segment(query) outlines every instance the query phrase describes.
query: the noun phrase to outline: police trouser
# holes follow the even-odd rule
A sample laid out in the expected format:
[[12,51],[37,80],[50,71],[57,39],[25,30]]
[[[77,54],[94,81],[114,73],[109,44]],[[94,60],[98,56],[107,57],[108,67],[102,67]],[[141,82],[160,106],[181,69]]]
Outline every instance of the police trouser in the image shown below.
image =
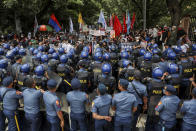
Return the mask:
[[71,128],[70,126],[71,129],[69,130],[73,131],[77,131],[77,127],[79,124],[80,131],[87,131],[86,121],[85,117],[85,113],[75,113],[71,112],[70,114],[71,120]]
[[95,120],[95,131],[109,131],[109,122],[105,120]]
[[132,117],[123,118],[117,117],[115,117],[115,124],[114,122],[115,128],[114,126],[114,131],[131,131],[131,127]]
[[7,118],[8,120],[8,131],[19,131],[20,130],[19,127],[18,123],[17,116],[14,115],[16,115],[16,111],[13,111],[5,109],[4,108],[3,112]]
[[47,115],[47,119],[50,124],[50,128],[51,126],[50,131],[60,131],[60,121],[58,117],[59,116],[51,116]]
[[28,129],[30,131],[37,131],[40,127],[40,113],[34,114],[29,113],[25,112],[25,117],[27,121]]
[[189,124],[183,121],[182,125],[182,129],[181,127],[182,131],[195,131],[196,129],[196,125]]
[[156,131],[172,131],[174,129],[176,122],[176,120],[172,121],[165,121],[160,119],[159,122],[156,127]]
[[182,79],[180,87],[180,91],[179,95],[180,93],[179,97],[182,99],[188,99],[188,98],[190,94],[190,90],[191,86],[190,88],[191,84],[191,83],[188,78],[186,79]]
[[154,115],[153,116],[149,116],[148,114],[146,122],[145,131],[156,131],[156,125],[157,125],[159,121],[159,117]]
[[133,120],[132,123],[132,129],[135,130],[136,129],[136,125],[138,120],[138,118],[142,110],[142,105],[140,103],[137,108],[137,110],[134,114]]
[[3,111],[0,110],[0,131],[5,131],[5,120],[6,118],[3,112]]

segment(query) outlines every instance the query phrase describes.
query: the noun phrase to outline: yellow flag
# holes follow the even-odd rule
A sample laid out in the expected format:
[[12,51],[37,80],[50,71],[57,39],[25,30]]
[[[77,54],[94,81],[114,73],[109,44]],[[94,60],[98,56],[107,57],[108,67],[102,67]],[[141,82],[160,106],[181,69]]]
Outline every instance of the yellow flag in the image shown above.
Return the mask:
[[78,16],[78,23],[83,24],[84,24],[82,17],[81,11]]

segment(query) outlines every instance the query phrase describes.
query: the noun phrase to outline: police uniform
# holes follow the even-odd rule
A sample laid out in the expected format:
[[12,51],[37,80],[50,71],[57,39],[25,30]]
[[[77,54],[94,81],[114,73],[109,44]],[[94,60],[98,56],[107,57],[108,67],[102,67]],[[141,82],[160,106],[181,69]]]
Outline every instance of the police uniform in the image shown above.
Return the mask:
[[[127,92],[129,91],[121,91],[121,92],[114,95],[112,102],[112,106],[116,108],[115,113],[115,131],[122,131],[120,130],[126,131],[130,131],[131,129],[131,124],[133,115],[132,113],[132,109],[133,107],[137,107],[137,101],[134,95],[129,93]],[[120,84],[126,86],[128,86],[128,82],[126,79],[127,82],[125,82],[125,80],[120,80]]]
[[59,64],[57,67],[57,74],[63,79],[60,85],[59,86],[58,91],[61,92],[65,93],[65,94],[71,90],[71,86],[70,82],[72,78],[72,73],[71,75],[72,71],[71,67],[65,64]]
[[75,78],[73,79],[72,79],[71,83],[72,87],[74,90],[67,93],[67,94],[66,98],[69,104],[70,104],[71,110],[70,117],[71,115],[71,131],[76,131],[77,129],[77,124],[78,122],[81,131],[86,131],[87,129],[86,123],[85,120],[85,103],[88,103],[88,99],[87,98],[86,93],[80,91],[79,88],[81,88],[81,84],[79,80]]
[[18,130],[16,129],[19,128],[18,125],[17,117],[16,117],[18,105],[18,99],[22,98],[22,95],[21,94],[17,94],[15,89],[11,88],[7,88],[12,82],[13,84],[13,78],[11,77],[5,77],[3,81],[3,86],[5,87],[1,87],[0,90],[0,94],[3,101],[3,112],[8,119],[8,129],[12,131]]
[[13,73],[11,73],[14,79],[17,79],[18,75],[20,71],[20,68],[21,64],[16,62],[17,63],[13,64],[11,68],[12,72]]
[[26,87],[25,83],[25,79],[26,80],[31,78],[31,76],[24,73],[19,73],[18,76],[17,80],[17,84],[18,90],[22,91],[24,88],[22,87]]
[[152,69],[152,62],[150,61],[142,61],[141,66],[140,64],[140,69],[142,73],[143,78],[147,77],[151,77]]
[[160,119],[157,127],[157,131],[163,131],[161,130],[165,129],[165,131],[172,129],[175,126],[176,122],[176,113],[178,109],[180,101],[180,99],[175,95],[173,95],[176,91],[176,89],[171,85],[167,85],[165,90],[172,93],[172,95],[166,95],[162,97],[160,101],[156,107],[155,106],[155,110],[159,112],[159,117]]
[[24,105],[25,117],[27,120],[30,127],[31,131],[37,131],[35,130],[39,129],[40,116],[39,111],[40,113],[40,100],[42,96],[42,94],[40,90],[36,90],[35,88],[28,88],[24,90],[22,94],[24,99]]
[[[196,99],[191,99],[193,100],[184,101],[184,102],[181,108],[181,113],[184,115],[183,118],[182,131],[195,131],[196,127],[196,112],[195,114],[196,108]],[[194,88],[192,92],[193,95],[196,96],[196,88]]]
[[177,64],[179,64],[180,74],[182,77],[180,88],[180,97],[183,98],[188,98],[188,96],[190,92],[190,88],[191,82],[189,81],[189,77],[190,79],[193,75],[193,68],[192,63],[187,60],[182,60]]
[[35,81],[36,87],[34,88],[38,89],[41,89],[46,90],[47,88],[47,78],[43,76],[32,75],[34,76],[32,77]]
[[146,123],[146,131],[150,131],[155,129],[155,127],[157,124],[158,117],[155,116],[155,108],[158,103],[160,100],[163,94],[163,90],[162,92],[164,86],[164,82],[163,81],[159,79],[153,78],[148,85],[148,97],[149,95],[148,104],[148,115]]
[[147,87],[139,81],[133,80],[133,81],[129,83],[128,88],[129,89],[127,89],[129,93],[133,94],[136,98],[136,99],[138,106],[137,110],[134,114],[133,124],[133,128],[135,128],[138,118],[142,109],[143,99],[143,97],[147,97]]
[[109,94],[113,94],[114,91],[116,87],[115,78],[112,76],[104,74],[100,75],[98,77],[98,83],[103,83],[106,87],[108,91]]
[[[93,79],[94,83],[96,83],[99,75],[101,75],[101,68],[102,64],[101,61],[95,61],[92,63],[92,67],[94,78]],[[95,84],[95,86],[96,86],[96,85]]]
[[[46,109],[47,119],[51,126],[51,131],[59,131],[60,129],[59,121],[60,123],[60,121],[58,117],[57,112],[61,111],[60,101],[55,92],[47,91],[43,94],[43,98],[45,105]],[[55,88],[57,84],[54,80],[50,79],[51,80],[48,80],[47,84],[48,88]]]
[[90,89],[91,80],[90,79],[90,73],[86,70],[84,68],[80,68],[76,73],[76,77],[80,80],[81,86],[81,91],[85,91],[86,93],[91,91],[93,89]]
[[[97,97],[92,103],[92,113],[95,113],[101,116],[109,116],[109,112],[110,106],[112,102],[112,98],[111,95],[106,94],[104,93],[104,95],[101,95],[97,96]],[[108,123],[107,121],[103,119],[99,120],[95,119],[95,130],[98,131],[103,131],[103,130],[108,128]],[[98,89],[100,93],[102,91],[102,92],[106,92],[106,88],[105,85],[101,84],[99,84]],[[101,90],[105,90],[103,91]]]

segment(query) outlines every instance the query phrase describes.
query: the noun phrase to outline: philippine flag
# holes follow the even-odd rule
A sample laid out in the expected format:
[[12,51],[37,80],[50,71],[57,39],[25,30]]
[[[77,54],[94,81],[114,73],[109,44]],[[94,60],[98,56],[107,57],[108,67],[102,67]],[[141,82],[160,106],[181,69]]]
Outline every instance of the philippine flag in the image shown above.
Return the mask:
[[53,26],[53,28],[57,31],[55,32],[59,32],[61,29],[61,27],[59,23],[54,14],[53,13],[50,17],[49,22],[49,24]]

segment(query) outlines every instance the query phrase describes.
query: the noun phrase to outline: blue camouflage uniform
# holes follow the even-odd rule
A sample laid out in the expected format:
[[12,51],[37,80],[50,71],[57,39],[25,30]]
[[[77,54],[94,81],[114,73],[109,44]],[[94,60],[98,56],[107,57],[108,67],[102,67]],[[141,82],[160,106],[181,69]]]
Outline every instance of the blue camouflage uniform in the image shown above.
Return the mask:
[[[22,95],[18,95],[16,94],[16,90],[12,88],[6,88],[13,82],[13,78],[11,77],[5,77],[3,81],[3,86],[5,87],[1,87],[0,90],[0,95],[3,100],[3,112],[8,119],[8,127],[9,131],[13,131],[17,130],[16,122],[15,120],[15,116],[17,113],[17,109],[19,104],[18,101],[21,97],[22,99]],[[3,96],[4,94],[4,98]]]
[[24,90],[22,94],[24,99],[24,105],[25,117],[27,120],[30,127],[31,131],[37,131],[35,130],[39,129],[39,128],[40,112],[39,114],[40,110],[40,99],[42,96],[42,94],[40,90],[36,90],[35,88],[28,88]]
[[81,131],[86,131],[87,129],[85,119],[85,103],[89,101],[88,100],[85,92],[80,91],[79,89],[81,86],[81,85],[79,80],[74,78],[71,82],[72,88],[77,90],[75,90],[68,92],[66,98],[69,104],[70,104],[71,110],[70,117],[71,115],[71,131],[76,131],[77,129],[77,124],[78,122]]
[[160,118],[158,126],[158,129],[156,130],[161,131],[165,128],[165,131],[166,131],[174,127],[176,123],[176,113],[178,109],[180,101],[180,100],[177,96],[173,95],[169,95],[171,96],[163,96],[160,101],[158,105],[156,106],[155,110],[159,112],[159,116]]
[[[189,100],[184,102],[181,108],[181,113],[185,114],[184,115],[183,118],[182,131],[195,131],[196,129],[196,112],[195,114],[196,108],[196,100],[195,98],[191,100]],[[196,88],[194,88],[192,92],[192,95],[193,93],[195,97],[196,95]]]
[[[51,131],[59,131],[60,129],[60,121],[58,117],[57,112],[61,111],[60,101],[55,92],[47,91],[43,94],[43,98],[45,105],[46,109],[47,119],[51,126]],[[53,80],[48,80],[47,84],[48,88],[52,88],[51,87],[53,88],[56,87],[57,83]]]
[[[135,107],[137,107],[137,102],[136,97],[132,94],[128,93],[128,91],[121,91],[121,92],[114,95],[112,102],[112,106],[116,108],[115,117],[115,131],[122,131],[120,130],[126,131],[130,131],[131,129],[132,116],[133,116],[132,112],[132,108]],[[128,87],[128,84],[127,85]]]
[[[99,96],[93,101],[92,106],[92,113],[95,113],[101,116],[109,116],[109,112],[110,106],[112,102],[112,98],[111,95],[107,94],[106,94]],[[108,123],[106,120],[96,120],[95,118],[95,130],[98,131],[103,131],[105,125],[106,127]]]
[[[134,80],[130,83],[129,82],[128,91],[128,92],[134,95],[136,99],[138,105],[137,110],[134,114],[133,124],[133,128],[135,128],[137,121],[138,118],[142,109],[142,106],[143,102],[142,98],[139,97],[144,97],[145,95],[147,98],[147,87],[145,85],[138,81]],[[140,96],[138,96],[138,95],[135,90],[136,89]],[[134,85],[135,89],[133,87]]]

